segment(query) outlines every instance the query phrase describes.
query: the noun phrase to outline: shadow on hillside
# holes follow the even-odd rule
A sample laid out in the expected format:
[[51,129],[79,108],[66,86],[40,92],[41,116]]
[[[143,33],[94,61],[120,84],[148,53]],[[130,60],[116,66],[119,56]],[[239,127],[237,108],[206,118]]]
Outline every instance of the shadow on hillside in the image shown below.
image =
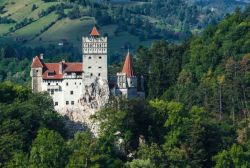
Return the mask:
[[77,122],[70,120],[68,116],[64,116],[65,128],[67,130],[67,134],[68,138],[73,138],[75,133],[78,132],[86,131],[86,130],[90,131],[90,130],[87,126],[86,124],[79,122]]

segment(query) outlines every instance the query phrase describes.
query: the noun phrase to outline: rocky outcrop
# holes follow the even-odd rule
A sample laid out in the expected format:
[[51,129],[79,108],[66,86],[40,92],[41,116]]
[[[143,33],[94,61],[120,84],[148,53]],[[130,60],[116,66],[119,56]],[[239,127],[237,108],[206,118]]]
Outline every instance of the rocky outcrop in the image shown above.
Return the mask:
[[[98,136],[99,128],[99,124],[91,119],[91,116],[95,114],[95,112],[96,112],[105,106],[109,99],[109,91],[108,82],[99,78],[89,85],[85,85],[82,97],[79,101],[79,103],[75,106],[76,107],[59,109],[58,112],[62,115],[69,119],[66,122],[66,126],[73,132],[86,129],[90,129],[94,136]],[[72,121],[77,124],[76,125],[72,126]],[[82,123],[82,125],[80,124],[78,123]]]

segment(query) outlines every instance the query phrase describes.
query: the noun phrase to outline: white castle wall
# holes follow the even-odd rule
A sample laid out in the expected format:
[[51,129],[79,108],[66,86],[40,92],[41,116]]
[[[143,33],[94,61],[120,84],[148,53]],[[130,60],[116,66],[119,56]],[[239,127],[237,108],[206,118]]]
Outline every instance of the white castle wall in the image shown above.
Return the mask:
[[[98,110],[99,110],[108,102],[110,93],[108,85],[107,45],[107,37],[83,37],[82,40],[83,62],[83,74],[78,76],[73,73],[70,75],[64,74],[63,78],[59,80],[43,80],[41,74],[37,73],[36,69],[31,70],[32,83],[32,87],[39,91],[48,91],[52,98],[54,103],[55,109],[60,114],[68,117],[71,121],[83,123],[97,136],[98,132],[98,123],[94,123],[89,117],[93,114]],[[137,92],[137,78],[135,77],[127,78],[126,73],[117,73],[117,84],[118,88],[114,88],[112,93],[116,96],[123,96],[129,99],[138,96],[145,97],[144,92]],[[36,77],[40,77],[39,79]]]
[[80,99],[82,95],[82,78],[65,78],[62,80],[43,80],[42,86],[42,90],[44,91],[48,91],[53,99],[54,105],[56,110],[66,107],[70,108],[74,106],[76,106],[80,103]]

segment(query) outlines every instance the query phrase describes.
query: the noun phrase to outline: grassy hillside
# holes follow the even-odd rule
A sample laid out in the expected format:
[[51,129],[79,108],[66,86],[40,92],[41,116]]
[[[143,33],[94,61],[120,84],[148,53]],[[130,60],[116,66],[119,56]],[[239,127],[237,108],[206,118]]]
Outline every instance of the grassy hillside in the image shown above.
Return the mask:
[[[0,16],[13,22],[0,23],[0,44],[7,43],[15,44],[16,46],[33,47],[47,47],[53,45],[59,48],[58,44],[62,39],[66,40],[73,48],[77,48],[79,53],[81,53],[81,37],[88,35],[93,25],[98,24],[102,34],[108,35],[109,39],[109,51],[111,60],[120,60],[128,46],[131,50],[135,50],[141,45],[148,45],[154,40],[164,38],[171,41],[182,40],[189,36],[191,32],[195,34],[200,32],[203,28],[201,23],[206,24],[210,22],[205,20],[210,16],[217,16],[218,13],[212,13],[208,10],[209,15],[206,13],[199,13],[204,10],[193,6],[189,9],[193,11],[186,9],[189,5],[185,4],[180,0],[173,3],[169,0],[161,1],[165,6],[161,7],[159,11],[149,12],[151,3],[147,2],[126,2],[114,1],[111,7],[95,5],[93,9],[91,5],[83,4],[79,1],[75,0],[70,3],[63,1],[45,2],[42,0],[0,0]],[[195,24],[187,23],[193,19],[188,19],[189,15],[195,20]],[[169,14],[161,13],[168,10]],[[68,13],[72,13],[72,18],[69,17]],[[168,7],[167,3],[174,4]],[[151,6],[155,9],[157,6]],[[178,13],[179,10],[184,12]],[[140,10],[145,8],[145,11]]]
[[[40,0],[25,0],[21,1],[17,0],[13,0],[9,1],[5,0],[0,2],[0,5],[4,5],[4,13],[0,15],[2,17],[6,17],[10,18],[14,20],[18,23],[26,18],[31,18],[35,21],[23,27],[12,32],[10,30],[11,27],[15,26],[15,23],[9,24],[0,24],[0,43],[18,43],[22,45],[22,46],[33,47],[53,45],[57,45],[60,40],[65,39],[69,42],[73,44],[73,47],[78,48],[79,52],[81,51],[81,37],[88,35],[91,29],[96,23],[95,18],[86,16],[79,19],[73,19],[65,18],[58,20],[58,15],[54,12],[40,18],[39,15],[42,11],[46,11],[50,7],[59,4],[59,2],[48,2],[46,3]],[[110,53],[118,53],[123,52],[124,45],[131,43],[132,48],[135,48],[142,44],[139,40],[139,38],[130,34],[127,32],[118,33],[115,37],[114,34],[117,26],[112,24],[100,28],[101,34],[108,34],[110,41],[109,49]],[[53,24],[45,32],[41,32],[44,28],[50,26],[48,25]],[[34,4],[37,8],[32,11],[32,7]],[[63,11],[67,13],[67,10]]]

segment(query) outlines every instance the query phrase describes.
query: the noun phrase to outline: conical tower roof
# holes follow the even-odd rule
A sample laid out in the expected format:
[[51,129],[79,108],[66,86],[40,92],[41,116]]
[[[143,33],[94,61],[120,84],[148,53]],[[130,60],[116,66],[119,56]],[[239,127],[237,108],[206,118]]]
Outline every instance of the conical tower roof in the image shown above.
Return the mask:
[[38,56],[36,56],[33,60],[32,65],[31,63],[31,68],[40,68],[44,67],[44,66],[42,62]]
[[94,26],[90,34],[92,36],[100,36],[100,34],[97,29],[96,26]]
[[133,65],[133,60],[132,56],[128,50],[128,52],[123,66],[122,73],[126,73],[127,77],[131,77],[134,76]]

